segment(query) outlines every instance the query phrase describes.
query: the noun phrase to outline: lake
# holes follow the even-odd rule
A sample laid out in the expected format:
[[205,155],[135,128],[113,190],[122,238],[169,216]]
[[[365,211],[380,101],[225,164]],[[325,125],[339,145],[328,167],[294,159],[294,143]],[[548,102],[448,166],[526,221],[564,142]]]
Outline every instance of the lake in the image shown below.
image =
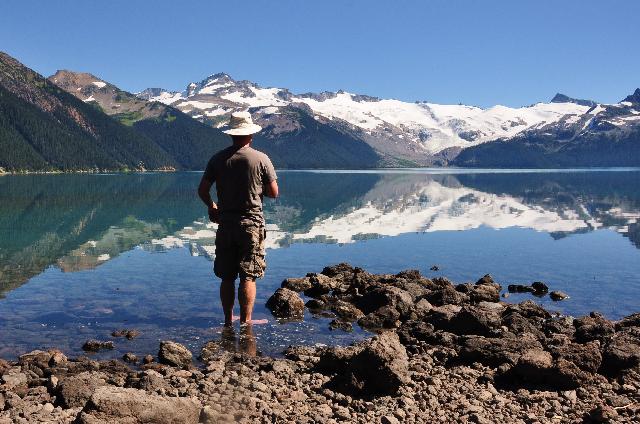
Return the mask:
[[[281,198],[266,201],[268,273],[259,282],[255,318],[269,318],[269,324],[255,328],[258,351],[275,355],[291,344],[346,344],[368,335],[357,328],[351,333],[327,329],[331,318],[307,315],[303,322],[277,322],[263,305],[285,277],[299,277],[334,263],[347,262],[375,273],[394,273],[406,269],[418,269],[427,277],[444,276],[456,282],[472,282],[488,272],[503,285],[544,280],[552,290],[564,290],[571,298],[561,302],[514,293],[504,300],[512,303],[531,298],[558,312],[580,316],[596,309],[613,319],[640,311],[640,169],[533,171],[424,169],[375,171],[279,171]],[[72,355],[82,354],[81,345],[89,338],[108,340],[113,329],[136,328],[143,334],[134,340],[116,340],[116,350],[97,353],[96,358],[118,357],[129,350],[137,354],[157,353],[158,340],[170,339],[184,343],[196,353],[205,342],[220,339],[222,317],[217,282],[211,271],[216,227],[206,220],[206,210],[195,193],[201,173],[149,173],[108,175],[37,175],[0,177],[0,357],[8,359],[35,348],[58,347]]]

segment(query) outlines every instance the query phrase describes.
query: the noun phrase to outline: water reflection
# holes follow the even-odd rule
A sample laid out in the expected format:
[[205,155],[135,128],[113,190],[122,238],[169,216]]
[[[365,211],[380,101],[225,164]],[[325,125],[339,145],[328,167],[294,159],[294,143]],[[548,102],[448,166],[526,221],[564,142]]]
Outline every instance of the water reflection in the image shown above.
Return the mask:
[[[601,228],[614,229],[640,248],[640,172],[625,172],[441,175],[413,173],[326,173],[280,172],[283,197],[267,204],[265,212],[268,223],[268,248],[282,248],[297,243],[353,243],[361,240],[416,232],[459,231],[482,227],[496,228],[521,227],[548,233],[556,239]],[[203,208],[195,194],[199,173],[180,174],[13,176],[0,177],[0,294],[13,289],[52,266],[70,272],[94,268],[134,248],[161,253],[177,247],[187,247],[191,255],[213,258],[216,226],[205,219]]]

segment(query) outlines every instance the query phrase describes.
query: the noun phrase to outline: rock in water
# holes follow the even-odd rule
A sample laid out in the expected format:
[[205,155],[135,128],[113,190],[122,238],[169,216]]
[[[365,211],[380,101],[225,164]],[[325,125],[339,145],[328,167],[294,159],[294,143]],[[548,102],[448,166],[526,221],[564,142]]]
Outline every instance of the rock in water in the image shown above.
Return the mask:
[[138,361],[138,359],[136,355],[130,352],[126,353],[125,353],[122,358],[123,360],[124,361],[128,363],[137,363]]
[[166,397],[149,394],[142,390],[109,386],[105,386],[96,390],[79,416],[79,422],[86,424],[114,422],[125,423],[145,423],[168,424],[182,423],[186,424],[199,422],[201,407],[200,402],[194,398]]
[[298,292],[302,292],[311,288],[312,284],[309,277],[303,278],[288,278],[283,281],[281,285],[282,288],[286,288],[293,291]]
[[272,313],[275,317],[285,318],[302,317],[304,312],[304,302],[297,292],[295,292],[286,288],[280,288],[268,299],[266,306]]
[[114,349],[114,343],[111,341],[100,341],[93,339],[86,341],[82,347],[83,351],[96,352],[105,349]]
[[192,354],[190,350],[181,344],[171,341],[161,341],[158,356],[159,362],[165,364],[180,367],[188,367],[192,362]]
[[552,300],[555,301],[560,301],[565,299],[569,297],[567,294],[561,291],[552,291],[549,295]]
[[534,294],[538,294],[539,295],[544,294],[548,292],[548,287],[545,283],[537,281],[537,282],[532,283],[531,287],[533,288]]

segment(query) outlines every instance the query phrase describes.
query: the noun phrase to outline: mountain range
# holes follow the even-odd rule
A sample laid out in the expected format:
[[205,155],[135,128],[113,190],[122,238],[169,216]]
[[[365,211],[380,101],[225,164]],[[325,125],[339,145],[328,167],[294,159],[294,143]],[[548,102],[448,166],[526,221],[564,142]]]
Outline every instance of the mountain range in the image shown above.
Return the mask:
[[191,82],[182,92],[151,87],[133,95],[91,74],[62,70],[46,79],[0,51],[0,171],[68,171],[176,169],[202,170],[211,154],[227,145],[230,139],[219,131],[234,110],[249,110],[264,130],[255,136],[254,146],[270,155],[275,165],[281,168],[359,168],[433,166],[510,167],[640,166],[640,89],[617,104],[603,104],[556,94],[550,102],[515,108],[498,105],[490,108],[462,105],[444,105],[422,101],[414,103],[349,93],[345,91],[295,94],[284,88],[264,88],[250,81],[238,81],[224,73],[214,74],[199,82]]

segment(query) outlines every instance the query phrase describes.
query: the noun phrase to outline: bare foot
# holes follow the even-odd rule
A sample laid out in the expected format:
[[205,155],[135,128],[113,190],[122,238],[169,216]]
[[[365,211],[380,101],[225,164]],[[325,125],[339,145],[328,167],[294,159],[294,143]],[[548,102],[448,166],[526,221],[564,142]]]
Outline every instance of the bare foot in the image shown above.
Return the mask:
[[239,320],[239,318],[238,316],[234,316],[231,318],[231,322],[229,322],[225,321],[224,325],[225,327],[229,327],[232,326],[232,323]]
[[241,326],[250,325],[261,325],[269,323],[267,319],[254,319],[256,320],[251,320],[247,322],[241,323]]

